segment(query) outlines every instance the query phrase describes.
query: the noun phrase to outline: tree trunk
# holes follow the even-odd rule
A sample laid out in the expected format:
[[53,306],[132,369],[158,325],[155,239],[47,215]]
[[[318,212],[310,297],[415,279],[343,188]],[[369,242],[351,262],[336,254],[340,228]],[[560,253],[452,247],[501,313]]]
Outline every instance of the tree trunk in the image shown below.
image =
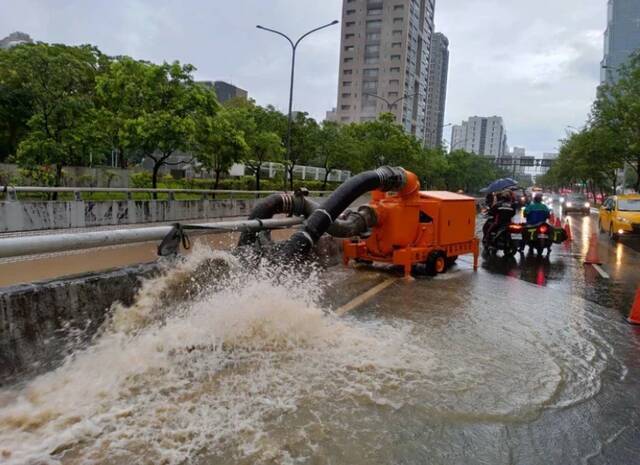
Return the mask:
[[255,189],[258,191],[260,191],[260,187],[261,171],[261,167],[262,166],[258,165],[255,170],[255,180],[256,178]]
[[326,188],[328,180],[329,175],[332,170],[325,168],[325,173],[323,183],[322,190],[326,190]]
[[[62,171],[62,164],[56,164],[55,167],[55,176],[54,187],[60,187],[61,185]],[[52,200],[56,201],[58,198],[58,192],[53,192],[52,196]]]
[[[152,188],[155,189],[157,188],[157,181],[159,170],[162,165],[162,162],[155,162],[153,167],[152,176]],[[153,192],[152,197],[155,200],[157,200],[157,192]]]
[[636,193],[640,193],[640,158],[638,158],[637,161],[636,169],[636,173],[637,177],[636,178],[635,189]]
[[216,190],[218,189],[220,177],[221,171],[220,169],[216,169],[215,171],[215,175],[214,190]]
[[295,190],[294,189],[294,184],[293,173],[295,165],[292,164],[287,170],[289,174],[289,186],[291,191]]

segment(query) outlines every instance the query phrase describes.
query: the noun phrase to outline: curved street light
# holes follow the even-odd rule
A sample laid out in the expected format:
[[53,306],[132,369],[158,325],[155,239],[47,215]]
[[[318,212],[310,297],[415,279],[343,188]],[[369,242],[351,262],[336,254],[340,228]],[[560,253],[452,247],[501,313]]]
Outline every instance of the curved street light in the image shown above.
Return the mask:
[[387,104],[387,110],[391,110],[396,104],[405,99],[407,99],[416,95],[424,95],[421,93],[417,93],[406,95],[403,96],[391,102],[384,98],[375,94],[367,93],[366,92],[362,94],[365,95],[379,99],[385,103]]
[[[259,25],[256,26],[256,28],[273,33],[285,38],[288,41],[292,48],[292,54],[291,71],[289,95],[288,114],[288,120],[286,150],[286,161],[288,162],[290,158],[291,148],[292,109],[293,93],[294,83],[295,63],[297,47],[304,38],[315,32],[339,23],[338,19],[331,22],[313,29],[305,33],[294,42],[289,36],[279,31]],[[284,177],[286,188],[287,176],[286,167]]]

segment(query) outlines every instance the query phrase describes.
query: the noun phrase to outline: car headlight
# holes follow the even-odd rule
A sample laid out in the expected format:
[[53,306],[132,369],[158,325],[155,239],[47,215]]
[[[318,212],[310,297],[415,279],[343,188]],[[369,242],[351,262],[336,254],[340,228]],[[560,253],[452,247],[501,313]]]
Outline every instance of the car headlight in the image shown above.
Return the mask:
[[567,202],[566,205],[566,207],[572,207],[573,205],[573,203],[571,202]]
[[626,218],[622,217],[618,217],[617,220],[622,223],[629,224],[630,222],[631,221]]
[[584,206],[587,208],[590,208],[591,205],[590,202],[585,202]]
[[560,202],[564,202],[565,200],[565,198],[564,197],[560,197],[559,200]]

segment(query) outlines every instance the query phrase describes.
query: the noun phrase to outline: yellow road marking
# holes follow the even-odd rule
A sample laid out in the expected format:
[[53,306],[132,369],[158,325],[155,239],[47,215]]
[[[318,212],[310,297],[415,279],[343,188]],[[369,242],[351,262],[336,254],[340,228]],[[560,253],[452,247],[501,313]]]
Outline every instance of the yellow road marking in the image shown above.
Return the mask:
[[389,278],[370,289],[359,296],[355,298],[346,304],[338,308],[335,312],[338,316],[342,316],[361,305],[388,287],[392,284],[397,281],[397,278]]

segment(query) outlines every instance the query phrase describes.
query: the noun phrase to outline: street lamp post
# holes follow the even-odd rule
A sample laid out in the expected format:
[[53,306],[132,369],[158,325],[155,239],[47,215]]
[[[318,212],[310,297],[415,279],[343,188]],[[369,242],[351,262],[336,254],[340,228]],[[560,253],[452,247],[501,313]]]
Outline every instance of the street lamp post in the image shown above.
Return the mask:
[[419,93],[417,94],[413,94],[405,95],[391,102],[383,97],[379,96],[375,94],[367,93],[363,93],[363,95],[365,95],[376,98],[384,102],[387,106],[387,110],[392,110],[395,105],[401,101],[408,98],[412,97],[416,95],[423,95]]
[[313,29],[300,36],[295,42],[287,35],[279,31],[259,25],[255,26],[259,29],[274,33],[283,37],[289,42],[292,48],[292,59],[291,66],[290,87],[289,92],[288,115],[287,139],[286,146],[286,157],[284,179],[286,189],[287,173],[286,163],[290,160],[291,148],[292,111],[295,65],[297,47],[302,40],[311,34],[320,30],[339,23],[338,19],[329,23]]

